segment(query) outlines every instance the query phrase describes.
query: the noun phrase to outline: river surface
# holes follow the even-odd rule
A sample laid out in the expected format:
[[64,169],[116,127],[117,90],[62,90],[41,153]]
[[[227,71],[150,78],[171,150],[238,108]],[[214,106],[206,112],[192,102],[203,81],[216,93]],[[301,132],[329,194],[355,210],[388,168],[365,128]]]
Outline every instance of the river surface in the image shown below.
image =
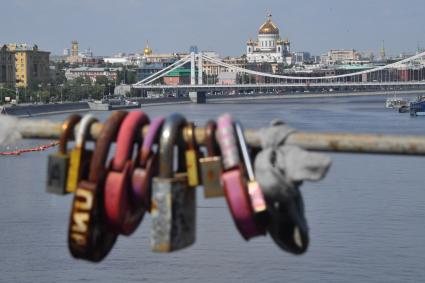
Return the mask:
[[[150,251],[149,240],[150,216],[146,216],[136,233],[129,237],[120,237],[113,250],[103,262],[95,264],[73,259],[68,252],[66,238],[71,201],[71,196],[59,197],[45,193],[46,158],[51,151],[25,154],[18,157],[0,157],[1,192],[0,197],[0,282],[295,282],[425,282],[425,158],[412,157],[347,154],[331,154],[333,164],[326,178],[322,182],[304,184],[302,188],[310,230],[311,242],[308,252],[301,256],[294,256],[279,249],[268,236],[245,242],[235,228],[224,199],[204,199],[202,191],[198,191],[197,242],[190,248],[170,254],[155,254]],[[310,131],[355,132],[398,134],[425,134],[425,120],[383,108],[384,97],[364,97],[360,98],[339,98],[224,102],[201,105],[188,105],[146,107],[145,111],[153,117],[179,111],[200,125],[224,112],[231,112],[244,123],[245,128],[265,127],[272,119],[280,118],[299,130]],[[66,115],[43,116],[43,119],[63,120]],[[96,112],[97,116],[104,122],[110,112]],[[37,145],[43,141],[24,141],[24,145]]]

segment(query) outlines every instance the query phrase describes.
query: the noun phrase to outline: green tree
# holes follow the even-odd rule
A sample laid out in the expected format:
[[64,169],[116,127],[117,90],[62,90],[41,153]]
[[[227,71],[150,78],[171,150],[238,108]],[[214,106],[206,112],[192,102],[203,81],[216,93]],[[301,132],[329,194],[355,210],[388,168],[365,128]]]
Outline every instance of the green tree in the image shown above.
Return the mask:
[[106,85],[110,83],[110,81],[106,76],[102,75],[98,76],[96,76],[96,80],[95,84],[100,85]]

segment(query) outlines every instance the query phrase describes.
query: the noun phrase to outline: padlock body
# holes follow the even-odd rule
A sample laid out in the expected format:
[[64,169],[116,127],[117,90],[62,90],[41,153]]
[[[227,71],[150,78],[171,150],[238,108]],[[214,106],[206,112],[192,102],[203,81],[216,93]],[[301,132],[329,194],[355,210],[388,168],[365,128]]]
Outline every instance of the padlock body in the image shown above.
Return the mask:
[[84,181],[80,181],[74,195],[74,200],[71,215],[68,237],[68,243],[71,254],[76,258],[85,259],[94,262],[98,262],[107,256],[117,239],[117,235],[113,233],[109,233],[105,228],[101,204],[99,201],[103,196],[99,187],[103,188],[103,184]]
[[154,252],[169,252],[181,249],[191,245],[195,242],[196,226],[196,190],[187,186],[187,174],[177,174],[172,178],[161,178],[157,177],[153,179],[152,190],[152,203],[151,212],[152,218],[151,241],[151,247]]
[[254,212],[251,203],[249,195],[245,186],[245,182],[240,169],[234,169],[223,173],[222,178],[223,187],[228,205],[236,225],[240,233],[244,238],[246,240],[256,236],[263,235],[264,231],[257,226]]
[[197,159],[196,151],[192,149],[190,149],[185,151],[186,163],[187,172],[188,176],[188,185],[191,187],[195,187],[200,184],[199,183],[199,177]]
[[212,157],[205,157],[200,159],[201,174],[202,182],[204,189],[204,195],[206,198],[223,197],[224,195],[223,189],[221,185],[220,178],[222,172],[221,157],[217,156]]
[[90,229],[93,229],[93,209],[97,207],[96,186],[94,183],[85,182],[81,182],[75,191],[73,205],[71,212],[71,216],[69,230],[69,237],[68,242],[71,253],[74,257],[83,258],[87,256],[88,248],[90,245]]
[[47,181],[46,192],[61,195],[66,194],[66,189],[68,170],[69,160],[69,156],[65,154],[58,153],[52,154],[48,156],[47,175]]

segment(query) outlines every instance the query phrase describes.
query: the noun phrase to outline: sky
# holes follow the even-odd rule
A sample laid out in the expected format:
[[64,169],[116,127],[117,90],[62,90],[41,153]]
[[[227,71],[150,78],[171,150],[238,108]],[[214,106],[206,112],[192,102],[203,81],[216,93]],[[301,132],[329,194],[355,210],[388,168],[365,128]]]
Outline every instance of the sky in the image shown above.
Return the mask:
[[0,0],[0,43],[22,43],[37,44],[40,49],[47,50],[54,54],[62,54],[64,48],[70,48],[72,39],[80,42],[80,51],[90,47],[96,55],[111,55],[120,52],[140,52],[148,41],[155,53],[176,52],[187,52],[191,45],[197,45],[199,49],[216,51],[222,56],[237,56],[245,53],[247,39],[256,37],[259,26],[265,21],[267,14],[271,13],[274,21],[280,29],[281,38],[288,37],[291,42],[292,51],[308,51],[315,55],[319,55],[331,49],[354,49],[367,52],[371,51],[377,53],[385,40],[386,54],[397,55],[403,52],[414,52],[419,47],[425,47],[425,0],[419,0],[225,0],[118,0]]

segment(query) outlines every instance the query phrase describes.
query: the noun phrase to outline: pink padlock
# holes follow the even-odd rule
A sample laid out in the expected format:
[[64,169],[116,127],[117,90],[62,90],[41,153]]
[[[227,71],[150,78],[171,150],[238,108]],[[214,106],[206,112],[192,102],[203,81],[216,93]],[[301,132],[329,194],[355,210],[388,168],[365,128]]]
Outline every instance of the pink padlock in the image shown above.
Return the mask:
[[265,228],[258,223],[251,199],[247,189],[244,173],[244,169],[240,161],[237,140],[232,118],[229,114],[224,114],[218,118],[217,125],[217,138],[223,157],[223,161],[224,171],[221,177],[221,179],[229,208],[238,230],[245,240],[248,240],[253,237],[263,235],[265,234]]

